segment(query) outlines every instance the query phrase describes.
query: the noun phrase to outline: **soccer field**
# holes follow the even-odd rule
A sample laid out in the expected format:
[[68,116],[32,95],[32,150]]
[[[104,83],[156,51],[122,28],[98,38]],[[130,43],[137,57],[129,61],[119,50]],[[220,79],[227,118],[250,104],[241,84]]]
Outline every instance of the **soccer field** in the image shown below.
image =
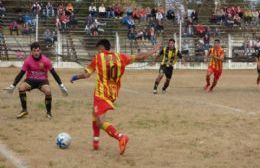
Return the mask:
[[[127,71],[122,80],[122,86],[119,97],[116,103],[117,109],[108,113],[107,118],[120,131],[127,134],[130,138],[126,152],[124,156],[119,155],[118,143],[104,132],[101,132],[101,147],[99,151],[92,151],[92,97],[95,84],[94,76],[87,80],[77,81],[73,84],[69,83],[71,75],[80,72],[81,70],[58,69],[57,70],[69,91],[69,97],[62,97],[59,88],[50,74],[53,97],[53,120],[48,120],[45,116],[44,95],[37,90],[27,93],[29,115],[25,119],[17,120],[16,115],[21,109],[17,89],[12,96],[7,96],[1,90],[0,99],[0,141],[8,146],[10,150],[16,153],[16,157],[25,162],[28,167],[35,168],[44,168],[48,167],[61,168],[128,168],[132,167],[145,168],[180,168],[190,167],[195,168],[257,168],[260,164],[260,86],[256,86],[256,70],[224,70],[219,83],[213,93],[206,93],[203,89],[206,71],[192,70],[179,70],[175,71],[169,88],[165,94],[152,95],[152,88],[158,71]],[[0,88],[3,89],[11,84],[19,69],[15,68],[1,68],[0,73]],[[69,149],[63,150],[56,148],[55,137],[59,132],[68,132],[72,137],[72,143]],[[10,167],[9,161],[0,156],[0,167]]]

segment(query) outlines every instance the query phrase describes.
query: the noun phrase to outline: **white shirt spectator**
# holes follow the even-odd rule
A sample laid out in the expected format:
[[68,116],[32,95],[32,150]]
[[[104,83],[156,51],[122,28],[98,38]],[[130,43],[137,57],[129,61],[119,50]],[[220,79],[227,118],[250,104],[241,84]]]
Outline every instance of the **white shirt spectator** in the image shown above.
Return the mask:
[[101,13],[105,13],[106,11],[106,9],[102,4],[99,8],[99,12]]
[[157,12],[156,15],[156,20],[160,20],[159,21],[163,19],[163,16],[161,12]]
[[95,6],[89,6],[89,12],[96,12],[97,10]]

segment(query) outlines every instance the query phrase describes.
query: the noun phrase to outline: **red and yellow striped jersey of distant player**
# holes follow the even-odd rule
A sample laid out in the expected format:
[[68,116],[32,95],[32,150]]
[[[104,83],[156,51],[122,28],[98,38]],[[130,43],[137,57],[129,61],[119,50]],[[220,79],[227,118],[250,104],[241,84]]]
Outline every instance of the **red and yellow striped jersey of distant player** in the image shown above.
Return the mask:
[[94,96],[106,101],[113,109],[114,107],[113,102],[115,101],[118,96],[118,94],[121,84],[121,78],[124,73],[125,69],[126,66],[131,63],[135,60],[135,56],[129,56],[124,54],[112,52],[111,51],[103,50],[103,51],[99,53],[93,58],[91,62],[85,69],[85,71],[89,73],[93,73],[95,70],[97,74],[96,85]]
[[207,55],[211,56],[209,64],[209,67],[216,70],[222,70],[223,64],[223,60],[220,60],[213,57],[224,58],[224,49],[220,47],[218,48],[213,48],[215,47],[211,48],[210,47],[209,54]]

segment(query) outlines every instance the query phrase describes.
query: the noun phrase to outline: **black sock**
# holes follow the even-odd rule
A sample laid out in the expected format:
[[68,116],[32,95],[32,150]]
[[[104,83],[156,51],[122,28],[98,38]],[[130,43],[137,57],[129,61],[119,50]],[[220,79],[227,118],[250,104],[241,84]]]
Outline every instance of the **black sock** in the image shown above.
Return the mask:
[[154,91],[155,89],[156,91],[159,84],[159,82],[155,81],[154,87]]
[[166,90],[168,88],[170,81],[171,80],[166,79],[166,80],[162,89],[162,90]]
[[22,108],[22,111],[27,111],[27,103],[26,92],[24,91],[19,91],[19,95]]
[[51,112],[52,100],[52,96],[51,95],[49,96],[45,96],[45,104],[47,112],[48,113],[50,114]]

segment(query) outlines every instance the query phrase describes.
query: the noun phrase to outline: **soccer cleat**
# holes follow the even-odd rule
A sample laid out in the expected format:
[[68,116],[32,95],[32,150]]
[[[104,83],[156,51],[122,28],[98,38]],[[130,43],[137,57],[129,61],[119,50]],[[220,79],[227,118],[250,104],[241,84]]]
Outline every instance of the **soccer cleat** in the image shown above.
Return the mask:
[[153,91],[153,94],[157,94],[157,90],[155,88]]
[[23,110],[16,116],[18,120],[19,119],[20,119],[26,116],[27,114],[28,116],[28,112],[24,110]]
[[126,149],[126,145],[127,145],[129,139],[126,135],[122,135],[119,140],[120,155],[123,155]]
[[93,148],[94,150],[98,150],[99,148],[99,137],[94,137],[93,142]]
[[166,94],[166,90],[162,89],[162,93],[165,94]]
[[52,119],[52,114],[47,112],[46,116],[48,119]]

